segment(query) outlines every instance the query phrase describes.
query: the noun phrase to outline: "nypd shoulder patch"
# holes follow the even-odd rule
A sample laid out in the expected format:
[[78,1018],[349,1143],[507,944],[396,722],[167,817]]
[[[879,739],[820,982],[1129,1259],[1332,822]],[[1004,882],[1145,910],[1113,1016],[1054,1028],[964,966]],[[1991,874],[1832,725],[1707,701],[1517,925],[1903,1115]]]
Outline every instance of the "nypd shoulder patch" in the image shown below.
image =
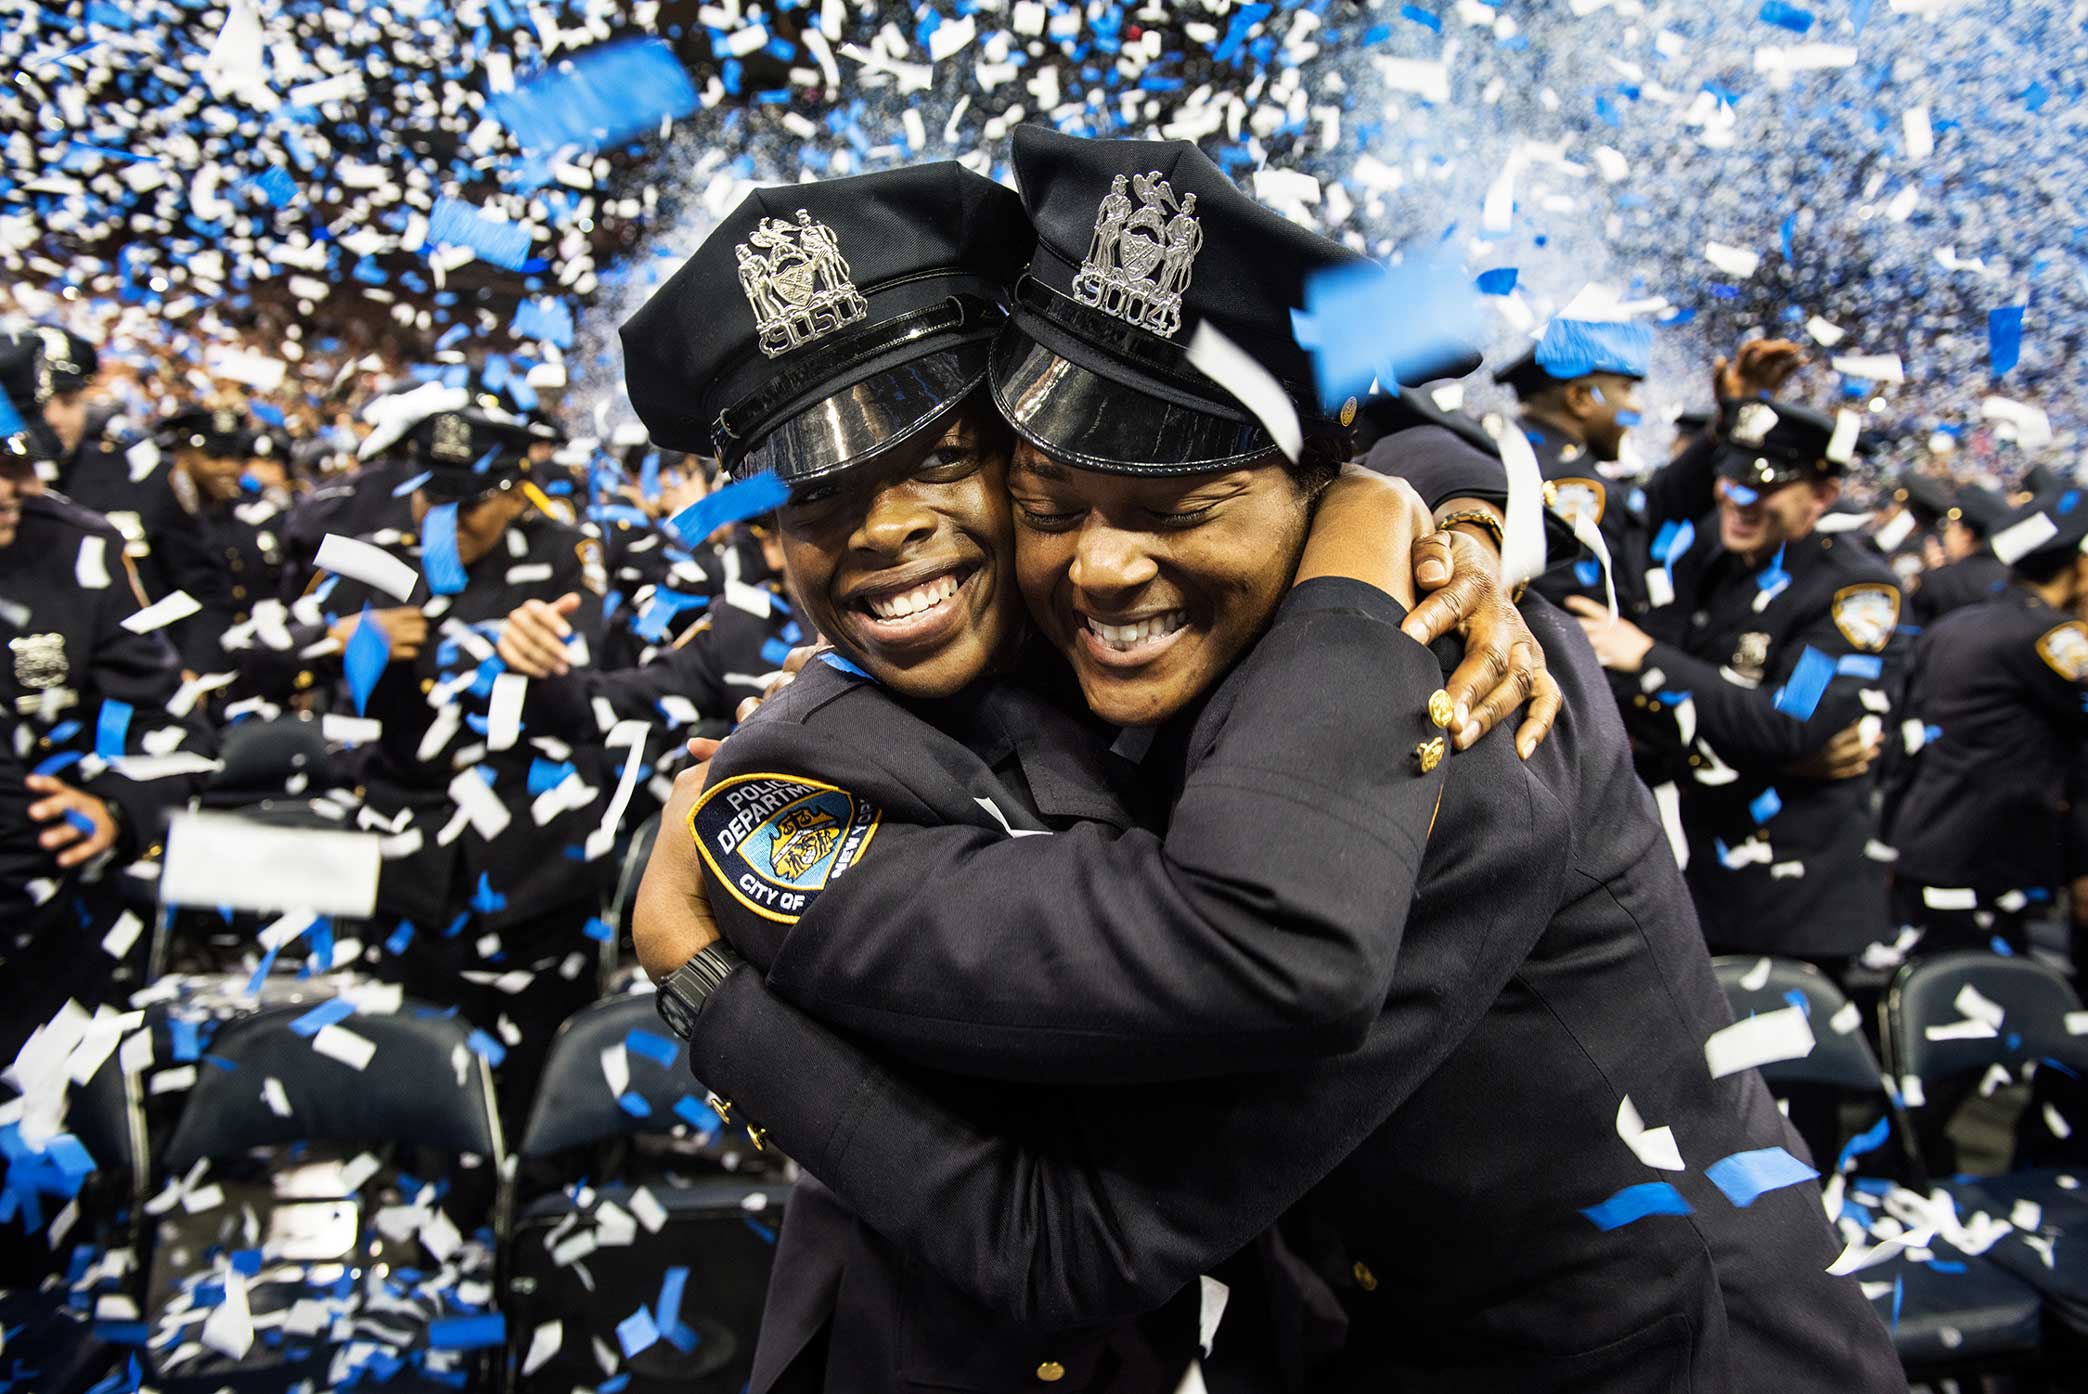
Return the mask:
[[1895,631],[1902,599],[1897,588],[1885,583],[1864,583],[1841,588],[1835,595],[1831,609],[1832,619],[1843,638],[1860,651],[1876,653],[1884,650]]
[[881,808],[831,784],[789,775],[749,774],[724,779],[703,793],[690,814],[690,830],[700,855],[720,884],[751,912],[779,923],[795,923],[812,905],[821,891],[863,856],[881,822]]
[[2037,651],[2045,663],[2068,682],[2079,683],[2088,682],[2088,622],[2070,621],[2053,627],[2037,640]]

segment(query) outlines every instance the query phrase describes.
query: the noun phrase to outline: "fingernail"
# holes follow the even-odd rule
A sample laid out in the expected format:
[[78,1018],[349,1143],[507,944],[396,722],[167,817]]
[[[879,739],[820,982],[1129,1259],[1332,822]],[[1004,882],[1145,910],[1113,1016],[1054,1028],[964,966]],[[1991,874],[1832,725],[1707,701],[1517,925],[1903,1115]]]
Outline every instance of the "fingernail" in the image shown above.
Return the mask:
[[1461,728],[1470,724],[1470,710],[1468,701],[1458,701],[1455,714],[1457,724]]

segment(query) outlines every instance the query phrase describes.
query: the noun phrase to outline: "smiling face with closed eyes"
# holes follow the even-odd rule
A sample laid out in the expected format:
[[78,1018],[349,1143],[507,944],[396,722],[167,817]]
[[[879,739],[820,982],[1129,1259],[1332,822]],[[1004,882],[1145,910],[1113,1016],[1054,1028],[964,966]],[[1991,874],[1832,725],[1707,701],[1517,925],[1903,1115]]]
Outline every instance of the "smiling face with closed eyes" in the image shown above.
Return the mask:
[[1015,511],[1017,574],[1032,619],[1073,668],[1092,712],[1115,725],[1150,726],[1177,714],[1222,679],[1267,627],[1287,590],[1311,521],[1309,492],[1273,453],[1268,463],[1174,476],[1115,474],[1070,467],[1024,441],[1017,445],[1008,480]]

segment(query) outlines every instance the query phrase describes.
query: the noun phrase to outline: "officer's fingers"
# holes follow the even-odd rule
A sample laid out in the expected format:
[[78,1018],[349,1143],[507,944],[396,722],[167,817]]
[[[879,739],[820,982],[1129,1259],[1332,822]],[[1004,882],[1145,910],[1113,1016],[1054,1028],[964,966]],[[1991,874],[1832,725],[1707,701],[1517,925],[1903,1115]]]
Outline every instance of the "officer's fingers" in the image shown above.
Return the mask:
[[1485,573],[1470,567],[1458,572],[1444,585],[1419,598],[1401,624],[1402,631],[1424,645],[1461,628],[1467,621],[1481,618],[1488,600],[1498,595],[1498,590]]
[[71,868],[102,854],[114,843],[113,826],[104,821],[97,820],[94,824],[94,831],[56,858],[61,868]]
[[565,672],[565,661],[561,647],[543,634],[518,627],[511,632],[504,630],[500,648],[503,657],[525,676],[541,678]]
[[[1507,627],[1474,627],[1464,657],[1444,686],[1454,710],[1451,728],[1460,738],[1473,720],[1473,709],[1512,679],[1515,665],[1514,648],[1519,641]],[[1470,741],[1459,739],[1459,748],[1469,745]]]
[[1432,590],[1447,584],[1455,573],[1456,566],[1452,553],[1449,533],[1436,532],[1418,539],[1413,545],[1414,577],[1418,588]]
[[570,615],[577,611],[582,601],[581,595],[576,592],[568,592],[557,599],[551,607],[560,620],[564,633],[570,634],[570,626],[564,624],[562,617]]
[[783,672],[794,674],[802,670],[808,662],[820,652],[824,645],[819,643],[796,646],[790,650],[782,667]]
[[704,737],[694,737],[685,742],[685,747],[690,756],[699,762],[706,763],[711,760],[724,743],[720,740]]
[[1577,595],[1571,595],[1565,598],[1565,607],[1577,617],[1607,621],[1610,613],[1605,606],[1589,597]]
[[756,712],[766,699],[762,696],[753,696],[742,700],[738,705],[735,712],[735,722],[744,722]]
[[1528,710],[1516,736],[1518,755],[1527,760],[1548,735],[1563,705],[1563,692],[1555,678],[1546,670],[1537,674]]
[[1471,711],[1469,719],[1459,725],[1455,739],[1456,749],[1467,750],[1488,731],[1503,721],[1528,700],[1534,689],[1536,674],[1543,669],[1530,659],[1535,643],[1524,641],[1517,644],[1506,674]]

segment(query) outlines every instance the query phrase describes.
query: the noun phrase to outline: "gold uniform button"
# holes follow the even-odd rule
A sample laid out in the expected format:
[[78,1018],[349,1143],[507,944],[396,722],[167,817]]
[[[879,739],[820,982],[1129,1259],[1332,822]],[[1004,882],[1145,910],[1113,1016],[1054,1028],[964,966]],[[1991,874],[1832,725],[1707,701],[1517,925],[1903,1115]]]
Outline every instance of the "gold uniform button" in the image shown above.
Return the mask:
[[1038,1366],[1036,1373],[1039,1380],[1048,1383],[1054,1383],[1064,1378],[1066,1371],[1064,1366],[1056,1361],[1047,1360]]
[[1445,740],[1440,736],[1418,744],[1412,751],[1420,773],[1425,775],[1433,770],[1441,761],[1445,753]]
[[1701,757],[1694,755],[1688,756],[1688,764],[1693,768],[1701,768],[1703,763]]
[[1634,695],[1633,700],[1634,705],[1638,707],[1643,708],[1647,705],[1648,699],[1643,693]]
[[1378,1281],[1373,1271],[1363,1262],[1359,1260],[1352,1266],[1352,1275],[1360,1288],[1367,1293],[1375,1291],[1378,1285]]
[[296,690],[303,691],[312,687],[315,681],[315,675],[310,671],[306,670],[298,673],[295,678],[294,685]]
[[1454,703],[1446,689],[1439,688],[1429,696],[1427,708],[1429,719],[1437,728],[1448,728],[1455,714]]

